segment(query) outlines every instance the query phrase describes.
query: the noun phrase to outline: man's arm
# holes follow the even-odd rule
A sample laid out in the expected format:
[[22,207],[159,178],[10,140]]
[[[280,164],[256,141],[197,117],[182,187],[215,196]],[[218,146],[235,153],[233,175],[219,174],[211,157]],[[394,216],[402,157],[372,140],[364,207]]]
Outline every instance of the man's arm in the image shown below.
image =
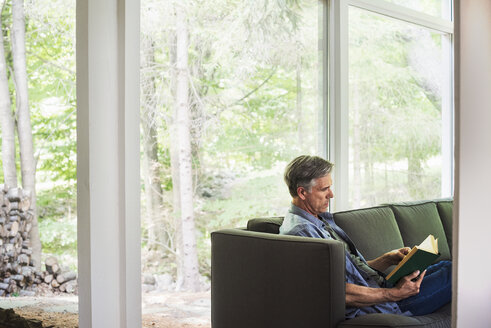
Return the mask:
[[382,272],[392,265],[396,265],[409,253],[411,249],[408,247],[403,247],[403,248],[395,250],[388,252],[373,260],[367,261],[367,264],[371,267],[377,270]]
[[418,294],[421,283],[426,272],[426,269],[418,278],[419,272],[418,270],[413,273],[400,279],[396,286],[392,288],[373,288],[346,283],[346,306],[364,307],[386,302],[395,302],[409,297]]

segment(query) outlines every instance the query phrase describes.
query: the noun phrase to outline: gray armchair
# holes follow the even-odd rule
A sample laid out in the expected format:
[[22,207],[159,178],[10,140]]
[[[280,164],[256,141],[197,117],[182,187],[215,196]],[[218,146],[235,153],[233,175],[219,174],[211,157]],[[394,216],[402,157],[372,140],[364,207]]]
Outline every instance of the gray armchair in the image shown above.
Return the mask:
[[213,328],[310,327],[334,327],[344,319],[345,301],[344,303],[345,286],[344,275],[345,259],[343,246],[341,242],[291,236],[282,236],[238,229],[229,229],[212,233],[212,300],[211,315]]

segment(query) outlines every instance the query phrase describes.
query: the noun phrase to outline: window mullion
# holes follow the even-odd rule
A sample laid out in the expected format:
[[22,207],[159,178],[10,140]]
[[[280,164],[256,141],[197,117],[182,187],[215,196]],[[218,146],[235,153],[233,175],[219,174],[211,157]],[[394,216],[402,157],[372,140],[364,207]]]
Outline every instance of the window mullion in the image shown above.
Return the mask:
[[331,1],[331,24],[330,24],[332,39],[331,37],[329,46],[330,82],[330,101],[329,138],[331,147],[329,147],[329,159],[335,163],[336,167],[333,177],[336,196],[334,203],[334,209],[338,211],[348,208],[349,200],[348,182],[349,174],[349,126],[348,103],[348,89],[349,85],[348,76],[348,9],[347,2],[343,1]]

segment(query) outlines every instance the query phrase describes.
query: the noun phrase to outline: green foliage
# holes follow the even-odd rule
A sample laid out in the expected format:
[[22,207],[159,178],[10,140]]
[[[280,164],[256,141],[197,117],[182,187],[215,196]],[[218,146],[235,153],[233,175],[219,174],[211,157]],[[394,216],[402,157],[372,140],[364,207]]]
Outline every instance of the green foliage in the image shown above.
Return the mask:
[[36,149],[35,156],[37,163],[37,202],[40,236],[43,249],[43,253],[56,255],[63,264],[76,268],[77,240],[75,215],[76,211],[76,121],[74,41],[74,13],[54,17],[44,12],[37,12],[29,21],[27,32],[28,38],[27,47],[30,103],[31,101],[31,118]]
[[[26,50],[28,65],[30,103],[39,103],[48,98],[55,97],[62,99],[74,108],[75,102],[75,14],[73,1],[56,1],[38,0],[26,8],[28,23],[26,27]],[[49,8],[57,8],[54,10]]]
[[52,186],[49,188],[39,191],[37,197],[38,214],[39,220],[61,220],[65,218],[70,219],[70,216],[75,215],[76,211],[76,197],[74,188],[68,188],[62,185],[60,186]]
[[289,73],[282,70],[275,70],[272,75],[271,70],[258,72],[258,76],[253,77],[250,84],[245,86],[249,89],[254,89],[258,82],[268,79],[264,86],[239,104],[221,113],[219,119],[219,124],[209,128],[216,131],[210,133],[213,137],[206,145],[205,151],[209,156],[216,157],[226,156],[227,160],[222,163],[227,165],[227,161],[233,160],[248,165],[253,165],[258,168],[269,168],[279,160],[290,157],[299,150],[297,138],[295,132],[297,128],[292,111],[295,107],[296,91],[294,80]]
[[62,253],[71,250],[76,249],[77,243],[76,220],[67,220],[64,218],[61,220],[45,219],[39,223],[39,228],[41,232],[41,239],[44,251],[50,253]]
[[45,219],[39,222],[39,226],[40,236],[43,248],[43,254],[52,255],[58,258],[61,264],[68,266],[73,270],[76,270],[77,264],[77,223],[75,218],[69,219],[64,217],[60,219]]
[[75,188],[59,185],[38,192],[37,204],[40,236],[43,249],[43,254],[48,254],[56,256],[62,264],[70,266],[72,270],[76,270],[77,264],[77,231],[76,208],[76,199]]
[[200,272],[209,278],[211,266],[210,259],[210,233],[216,230],[226,228],[245,227],[248,220],[258,217],[263,217],[282,216],[285,214],[290,202],[290,197],[286,187],[283,182],[282,171],[278,169],[262,172],[262,174],[254,173],[223,183],[223,181],[217,186],[216,197],[208,198],[203,198],[202,207],[197,210],[196,223],[198,230],[198,252],[200,267]]
[[[38,171],[40,176],[43,180],[54,181],[63,181],[65,186],[69,188],[74,188],[76,181],[76,111],[74,107],[70,106],[63,108],[64,105],[57,103],[58,98],[51,98],[51,104],[40,104],[40,110],[32,112],[33,134],[37,141],[37,147]],[[42,111],[43,106],[52,106],[57,109],[53,112]]]
[[431,159],[440,154],[441,140],[441,95],[434,76],[421,65],[439,57],[441,42],[437,42],[430,31],[359,9],[350,8],[349,56],[350,100],[349,104],[351,153],[358,157],[353,162],[353,179],[358,179],[351,185],[352,193],[357,192],[362,195],[364,203],[353,206],[370,205],[389,201],[437,197],[439,193],[439,170],[428,166]]
[[64,219],[60,221],[52,220],[45,220],[39,223],[39,228],[43,249],[43,253],[47,254],[51,254],[59,258],[61,263],[65,265],[69,265],[73,268],[76,267],[77,247],[76,220],[68,220]]

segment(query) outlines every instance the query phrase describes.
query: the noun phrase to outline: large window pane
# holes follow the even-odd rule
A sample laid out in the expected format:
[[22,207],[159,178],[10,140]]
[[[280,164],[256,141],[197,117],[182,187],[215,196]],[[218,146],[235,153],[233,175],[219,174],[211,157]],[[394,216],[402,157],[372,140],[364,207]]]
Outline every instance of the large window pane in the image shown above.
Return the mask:
[[356,8],[349,7],[349,172],[350,207],[365,206],[393,201],[427,199],[450,195],[446,173],[451,164],[449,123],[450,117],[449,45],[448,36],[436,33],[421,27]]
[[199,257],[199,273],[205,276],[210,276],[209,243],[210,232],[221,228],[243,226],[253,217],[284,215],[291,199],[282,179],[284,167],[294,157],[301,154],[316,154],[323,141],[322,88],[322,54],[319,50],[323,18],[322,3],[316,0],[300,1],[174,1],[142,0],[141,69],[143,199],[142,206],[144,254],[143,263],[145,272],[171,275],[174,280],[179,280],[179,266],[186,252],[179,251],[179,238],[189,236],[189,225],[183,226],[184,212],[193,217]]

